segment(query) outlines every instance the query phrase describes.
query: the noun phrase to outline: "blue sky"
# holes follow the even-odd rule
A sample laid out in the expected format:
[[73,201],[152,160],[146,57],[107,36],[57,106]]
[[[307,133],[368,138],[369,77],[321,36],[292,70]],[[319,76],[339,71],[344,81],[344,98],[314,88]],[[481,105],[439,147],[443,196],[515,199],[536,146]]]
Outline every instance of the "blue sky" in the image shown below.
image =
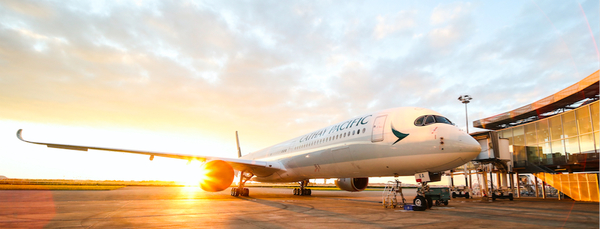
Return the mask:
[[344,1],[218,1],[1,1],[0,7],[0,108],[0,175],[25,178],[166,179],[179,173],[184,162],[161,159],[149,162],[146,157],[116,153],[54,150],[18,142],[14,136],[17,129],[25,128],[25,137],[35,140],[110,146],[115,147],[236,157],[233,132],[240,131],[243,150],[250,152],[361,114],[392,107],[409,106],[426,107],[442,113],[464,129],[464,107],[457,99],[462,93],[475,97],[469,105],[469,121],[488,117],[525,105],[572,85],[600,68],[597,46],[600,28],[599,1],[568,1]]

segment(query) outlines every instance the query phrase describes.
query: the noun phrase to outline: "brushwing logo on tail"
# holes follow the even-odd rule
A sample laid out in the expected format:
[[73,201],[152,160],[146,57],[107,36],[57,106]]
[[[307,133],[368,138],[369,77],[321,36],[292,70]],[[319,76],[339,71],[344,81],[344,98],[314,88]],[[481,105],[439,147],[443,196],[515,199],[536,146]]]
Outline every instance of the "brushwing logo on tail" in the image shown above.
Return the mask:
[[399,139],[395,141],[392,145],[393,145],[405,138],[410,134],[406,134],[396,130],[393,125],[392,123],[392,131],[394,135]]

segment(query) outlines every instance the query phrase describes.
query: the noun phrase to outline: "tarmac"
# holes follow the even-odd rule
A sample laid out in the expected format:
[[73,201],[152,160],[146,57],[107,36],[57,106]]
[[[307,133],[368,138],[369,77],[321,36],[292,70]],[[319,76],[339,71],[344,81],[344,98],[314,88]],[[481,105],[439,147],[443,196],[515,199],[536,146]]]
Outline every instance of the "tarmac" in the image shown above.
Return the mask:
[[[425,211],[407,211],[400,208],[384,208],[381,203],[382,191],[366,191],[354,193],[342,191],[326,191],[312,190],[312,196],[294,196],[290,188],[262,188],[250,187],[250,197],[234,197],[229,195],[229,190],[215,193],[206,192],[196,187],[128,187],[110,191],[40,191],[8,190],[0,191],[0,228],[203,228],[410,228],[589,228],[599,228],[599,203],[577,202],[566,200],[545,200],[533,198],[520,198],[513,201],[499,200],[492,202],[475,199],[456,198],[451,200],[448,206],[435,206]],[[415,195],[415,189],[404,189],[406,200],[411,202]]]

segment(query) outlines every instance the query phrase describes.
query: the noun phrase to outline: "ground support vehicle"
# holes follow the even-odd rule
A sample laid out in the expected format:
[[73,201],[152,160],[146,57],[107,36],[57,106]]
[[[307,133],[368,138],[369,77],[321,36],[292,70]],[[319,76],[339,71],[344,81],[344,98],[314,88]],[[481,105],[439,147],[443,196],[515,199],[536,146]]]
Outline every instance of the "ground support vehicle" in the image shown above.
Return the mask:
[[[449,202],[450,198],[450,189],[446,187],[440,187],[432,188],[430,187],[428,191],[424,193],[424,195],[428,203],[428,208],[432,208],[430,207],[434,205],[437,206],[443,205],[447,206]],[[421,188],[419,188],[418,191],[419,192]]]
[[471,191],[468,187],[464,186],[458,186],[452,188],[452,198],[463,197],[468,198],[466,199],[470,198],[471,194],[470,196]]
[[509,199],[511,202],[513,199],[513,194],[511,191],[507,190],[497,190],[493,192],[491,198],[493,199],[491,200],[502,199]]

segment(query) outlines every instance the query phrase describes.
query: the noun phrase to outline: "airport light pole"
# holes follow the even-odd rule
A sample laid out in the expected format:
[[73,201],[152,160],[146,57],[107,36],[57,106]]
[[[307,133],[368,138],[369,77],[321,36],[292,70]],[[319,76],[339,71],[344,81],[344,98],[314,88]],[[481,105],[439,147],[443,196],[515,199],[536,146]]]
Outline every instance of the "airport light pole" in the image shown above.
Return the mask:
[[468,95],[462,95],[457,99],[460,101],[464,104],[465,104],[465,108],[466,122],[466,132],[469,133],[468,124],[468,116],[467,105],[472,99],[472,97]]
[[[467,105],[472,99],[472,97],[468,95],[462,95],[457,99],[460,101],[464,104],[465,104],[465,108],[466,124],[466,130],[467,134],[469,133],[468,124],[468,116]],[[465,186],[468,186],[470,191],[471,189],[472,191],[472,184],[471,178],[470,169],[468,171],[468,165],[466,164],[464,165],[465,173]],[[468,179],[467,181],[467,177],[468,175]],[[471,182],[467,182],[470,181],[471,181]]]

